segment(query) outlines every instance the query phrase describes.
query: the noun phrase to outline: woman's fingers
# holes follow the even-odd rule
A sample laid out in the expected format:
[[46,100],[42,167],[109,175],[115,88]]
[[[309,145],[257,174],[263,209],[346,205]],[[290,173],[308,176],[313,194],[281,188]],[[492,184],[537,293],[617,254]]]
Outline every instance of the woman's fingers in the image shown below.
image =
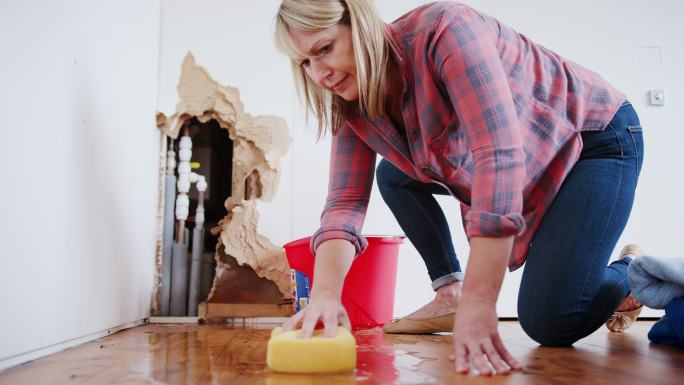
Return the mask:
[[299,312],[284,322],[282,327],[284,332],[290,331],[296,329],[300,326],[302,317],[304,312]]
[[468,357],[471,363],[479,373],[480,375],[484,375],[489,376],[494,374],[492,370],[487,361],[487,359],[480,344],[472,340],[467,346],[468,353]]
[[304,317],[302,322],[301,329],[298,335],[298,339],[299,338],[307,339],[305,338],[311,338],[316,325],[321,316],[320,312],[309,311]]
[[351,324],[346,312],[343,311],[338,314],[338,317],[340,325],[350,331],[352,330]]
[[455,369],[457,373],[466,374],[469,370],[469,363],[466,349],[465,344],[459,341],[460,342],[455,342],[454,351],[454,355]]
[[488,359],[490,364],[495,368],[496,374],[506,374],[510,373],[510,367],[505,363],[500,354],[494,346],[491,339],[486,339],[481,345],[483,351],[486,355]]
[[509,374],[512,369],[519,370],[523,368],[522,364],[513,357],[504,346],[498,334],[493,336],[485,338],[479,341],[472,339],[458,341],[454,341],[454,354],[448,358],[454,361],[456,372],[463,374],[468,373],[471,367],[477,370],[480,375]]
[[324,328],[324,337],[335,337],[337,331],[338,321],[337,311],[334,309],[328,309],[325,313],[323,318]]
[[508,366],[515,370],[523,370],[523,365],[509,353],[507,349],[504,345],[499,335],[497,333],[492,340],[494,346]]
[[351,331],[351,326],[345,310],[339,301],[322,299],[317,302],[312,302],[304,309],[283,323],[283,330],[288,331],[300,329],[297,337],[304,339],[311,338],[319,321],[323,323],[325,337],[335,337],[338,325],[341,325]]

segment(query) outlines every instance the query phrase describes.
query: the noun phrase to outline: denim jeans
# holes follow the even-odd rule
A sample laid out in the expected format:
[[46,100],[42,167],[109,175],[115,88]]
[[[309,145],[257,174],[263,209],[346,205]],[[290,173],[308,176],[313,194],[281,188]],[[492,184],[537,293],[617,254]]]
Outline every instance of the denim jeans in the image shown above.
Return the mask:
[[[604,131],[582,132],[583,148],[579,159],[568,175],[534,235],[525,263],[518,299],[518,316],[522,327],[531,338],[543,345],[558,346],[570,345],[598,329],[613,313],[620,303],[630,292],[627,280],[627,266],[631,259],[618,260],[605,267],[627,222],[632,207],[636,185],[643,161],[643,139],[638,116],[629,102],[622,105]],[[386,160],[382,160],[376,171],[380,192],[405,233],[425,261],[434,289],[463,278],[444,215],[432,194],[449,194],[438,184],[426,184],[410,178]]]
[[464,276],[455,252],[449,228],[444,213],[432,194],[446,195],[450,194],[443,187],[437,184],[429,184],[418,181],[410,177],[386,160],[382,159],[376,170],[377,183],[382,197],[394,215],[405,234],[417,250],[424,261],[434,290],[456,281],[463,281]]

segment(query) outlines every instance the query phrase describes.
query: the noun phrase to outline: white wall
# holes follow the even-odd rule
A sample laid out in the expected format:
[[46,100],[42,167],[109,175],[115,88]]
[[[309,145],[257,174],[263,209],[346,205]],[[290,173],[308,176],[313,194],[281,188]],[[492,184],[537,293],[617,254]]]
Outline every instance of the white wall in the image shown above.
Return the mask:
[[141,320],[149,315],[154,269],[159,133],[154,120],[157,105],[160,1],[93,2],[86,0],[21,2],[1,0],[0,5],[0,114],[3,118],[0,158],[4,173],[0,202],[0,337],[0,369],[102,334],[113,328]]
[[[648,2],[633,0],[578,1],[568,2],[473,0],[467,3],[492,15],[559,53],[596,71],[626,93],[639,111],[645,131],[646,157],[633,215],[620,243],[637,242],[653,255],[682,256],[677,240],[682,228],[676,221],[684,215],[684,204],[676,195],[684,186],[680,178],[670,176],[681,162],[675,155],[684,139],[677,113],[683,106],[684,79],[677,69],[684,68],[684,29],[677,18],[684,14],[684,3],[677,0],[656,0]],[[183,56],[189,49],[219,82],[236,86],[241,90],[246,110],[253,114],[277,114],[288,120],[294,142],[283,162],[283,179],[275,202],[261,204],[261,231],[278,245],[310,234],[316,229],[325,196],[328,168],[329,139],[316,144],[314,127],[305,128],[302,106],[296,102],[287,59],[277,52],[272,41],[272,21],[280,1],[274,0],[249,2],[236,0],[205,0],[199,1],[163,0],[160,110],[172,114],[177,98],[175,89]],[[401,251],[395,311],[397,315],[407,314],[432,297],[425,268],[414,248],[406,242]],[[395,234],[401,232],[375,189],[372,197],[365,228],[366,234]],[[458,205],[445,196],[439,199],[449,217],[456,246],[464,266],[469,249],[461,228]],[[507,275],[498,306],[499,316],[515,316],[518,284],[522,270]],[[375,0],[376,5],[385,19],[389,21],[425,1],[411,0]],[[664,107],[646,106],[646,91],[657,88],[666,88],[669,103]],[[640,47],[661,47],[662,63],[654,63],[647,57],[639,58]]]

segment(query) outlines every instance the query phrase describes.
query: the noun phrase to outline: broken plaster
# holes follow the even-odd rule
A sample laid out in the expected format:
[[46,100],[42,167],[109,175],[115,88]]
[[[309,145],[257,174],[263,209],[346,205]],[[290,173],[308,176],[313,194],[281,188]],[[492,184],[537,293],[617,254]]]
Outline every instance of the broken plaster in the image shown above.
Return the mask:
[[[174,114],[168,118],[162,113],[157,113],[157,124],[164,134],[176,139],[184,122],[194,117],[203,123],[213,119],[226,130],[233,143],[233,159],[231,196],[224,202],[229,214],[219,224],[219,241],[225,248],[225,253],[236,259],[239,265],[250,265],[258,276],[274,282],[285,299],[290,297],[290,270],[283,248],[272,244],[266,237],[258,233],[258,212],[256,206],[256,198],[271,202],[276,194],[280,169],[279,161],[291,144],[285,119],[274,116],[252,116],[245,112],[237,88],[220,85],[209,74],[206,69],[196,64],[194,56],[189,52],[184,59],[178,88],[179,100]],[[225,269],[217,254],[216,276],[208,300],[212,298],[213,292]]]

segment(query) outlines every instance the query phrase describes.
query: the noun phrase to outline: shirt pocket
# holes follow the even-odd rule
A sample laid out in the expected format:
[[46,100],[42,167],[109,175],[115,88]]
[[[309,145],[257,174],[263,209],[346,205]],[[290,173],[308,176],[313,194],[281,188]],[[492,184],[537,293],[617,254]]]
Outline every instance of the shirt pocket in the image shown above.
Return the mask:
[[447,126],[429,145],[430,150],[435,156],[440,163],[446,162],[448,166],[458,169],[462,168],[471,162],[472,158],[465,134],[459,127],[458,121],[455,117]]

